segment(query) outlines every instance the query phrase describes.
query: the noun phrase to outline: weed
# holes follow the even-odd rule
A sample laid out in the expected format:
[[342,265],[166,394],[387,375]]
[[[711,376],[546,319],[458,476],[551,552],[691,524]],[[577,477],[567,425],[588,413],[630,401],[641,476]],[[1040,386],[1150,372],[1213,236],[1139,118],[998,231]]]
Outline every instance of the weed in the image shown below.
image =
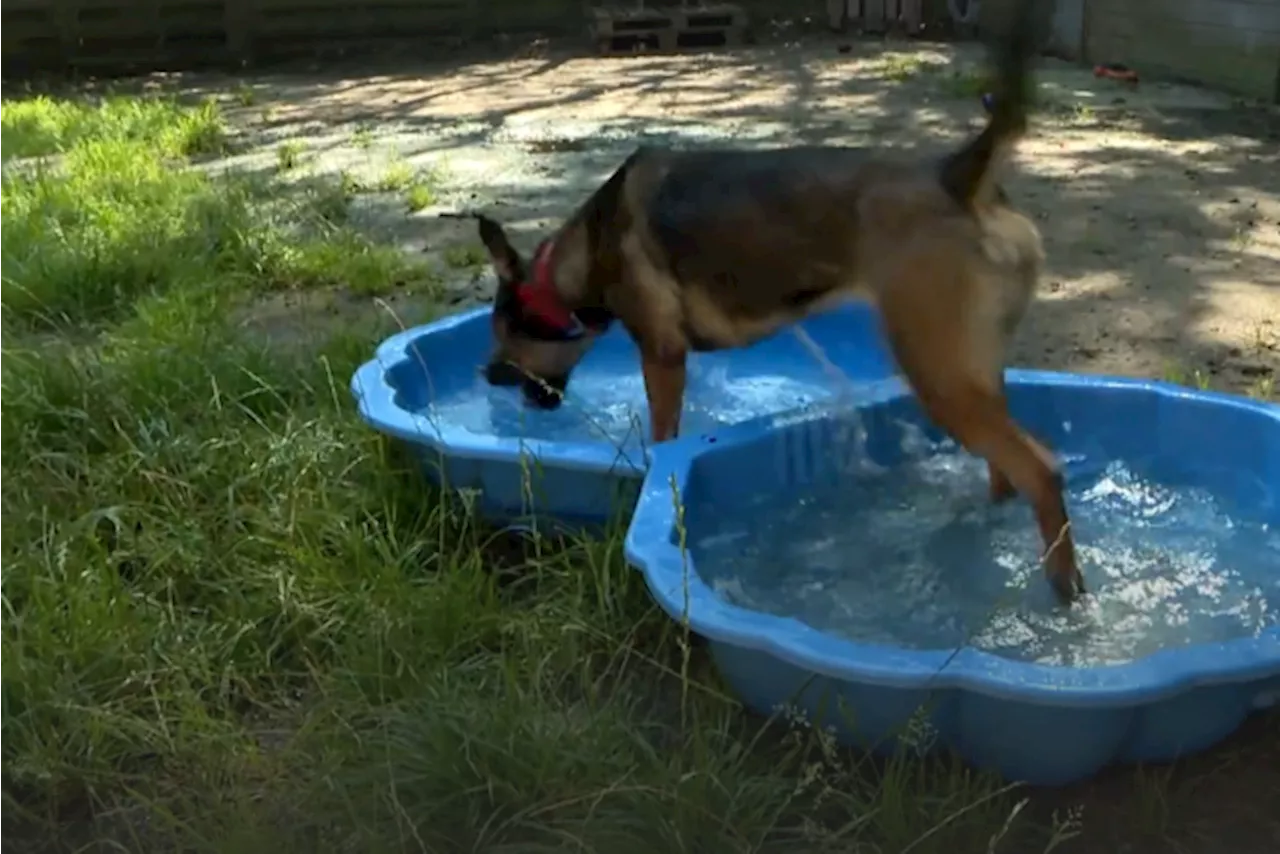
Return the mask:
[[1249,248],[1254,239],[1254,235],[1252,223],[1236,223],[1232,229],[1232,235],[1228,245],[1232,252],[1243,253]]
[[416,180],[405,191],[405,202],[409,211],[416,212],[424,209],[436,203],[437,196],[435,191],[431,185],[421,180]]
[[990,81],[987,74],[979,70],[973,69],[961,69],[953,72],[943,79],[942,85],[946,93],[952,97],[970,99],[979,97],[990,89]]
[[467,270],[481,269],[488,264],[488,255],[482,246],[474,244],[456,244],[445,249],[443,256],[445,264],[452,269]]
[[1076,124],[1092,124],[1096,122],[1097,118],[1096,112],[1092,106],[1088,104],[1078,102],[1071,105],[1070,110],[1070,120]]
[[131,144],[145,139],[162,155],[187,157],[222,153],[227,145],[227,130],[216,104],[208,99],[195,108],[184,107],[171,99],[142,99],[109,97],[94,105],[57,100],[44,95],[5,103],[0,144],[4,159],[29,157],[64,153],[83,141],[101,144]]
[[367,150],[372,147],[374,140],[373,128],[363,125],[356,128],[352,135],[352,143],[360,149]]
[[391,193],[406,192],[415,184],[416,174],[412,166],[403,161],[397,161],[392,163],[378,179],[375,186],[378,191]]
[[397,193],[402,195],[407,209],[411,212],[417,212],[436,203],[437,196],[434,184],[434,175],[429,172],[420,172],[402,159],[392,162],[374,184],[373,189],[378,192],[389,193]]
[[252,107],[257,101],[257,96],[253,87],[242,81],[235,86],[232,94],[237,103],[243,107]]
[[338,174],[338,187],[344,198],[349,199],[363,191],[363,187],[359,180],[349,172],[345,170],[341,170]]
[[884,77],[889,80],[901,82],[913,79],[929,69],[930,64],[914,54],[891,54],[884,59]]
[[1280,401],[1280,397],[1277,393],[1276,385],[1274,376],[1268,375],[1259,377],[1252,382],[1246,392],[1250,396],[1256,399],[1264,401]]
[[1211,375],[1205,370],[1198,368],[1190,368],[1180,365],[1171,365],[1166,368],[1163,377],[1165,381],[1202,390],[1209,390],[1212,384]]
[[280,144],[276,149],[277,165],[280,171],[289,171],[297,168],[301,163],[305,150],[303,144],[293,139]]

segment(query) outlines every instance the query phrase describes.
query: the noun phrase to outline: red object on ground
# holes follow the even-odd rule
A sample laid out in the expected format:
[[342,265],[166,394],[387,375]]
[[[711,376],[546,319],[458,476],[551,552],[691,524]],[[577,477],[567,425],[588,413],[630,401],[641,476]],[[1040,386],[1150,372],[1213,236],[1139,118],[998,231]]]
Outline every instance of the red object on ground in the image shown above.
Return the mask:
[[1121,64],[1101,64],[1094,67],[1094,75],[1097,77],[1104,77],[1132,83],[1138,83],[1138,76],[1136,72]]

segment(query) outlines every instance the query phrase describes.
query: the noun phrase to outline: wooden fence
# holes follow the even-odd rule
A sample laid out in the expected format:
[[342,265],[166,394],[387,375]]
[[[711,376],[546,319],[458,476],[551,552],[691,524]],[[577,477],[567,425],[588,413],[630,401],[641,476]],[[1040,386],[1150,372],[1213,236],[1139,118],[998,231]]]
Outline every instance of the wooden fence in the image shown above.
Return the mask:
[[379,45],[449,43],[492,32],[564,32],[585,27],[582,4],[573,0],[4,0],[2,11],[3,58],[6,74],[38,69],[128,67],[196,67],[315,54],[329,49],[376,49]]
[[[34,70],[78,68],[83,70],[184,68],[319,55],[339,51],[376,50],[397,45],[429,52],[432,44],[455,43],[495,33],[561,35],[586,33],[587,7],[602,0],[5,0],[2,9],[3,62],[6,75],[27,73]],[[815,24],[826,25],[828,0],[737,0],[757,22],[771,17],[812,18]],[[875,2],[896,8],[901,2],[929,22],[945,18],[945,0],[853,0],[852,5]],[[650,6],[676,5],[679,0],[648,0]]]
[[[400,46],[428,54],[438,44],[453,44],[494,33],[562,35],[585,32],[587,0],[3,0],[1,34],[4,75],[21,75],[37,70],[138,70],[216,66]],[[1280,102],[1280,0],[1058,0],[1045,6],[1045,29],[1054,31],[1049,41],[1065,55],[1091,62],[1125,62],[1145,71],[1185,78]],[[773,15],[813,18],[835,24],[847,9],[850,18],[863,18],[869,8],[909,9],[932,25],[946,18],[946,0],[738,0],[758,21]],[[1012,0],[983,0],[983,17],[997,14]],[[676,0],[648,0],[653,6]]]

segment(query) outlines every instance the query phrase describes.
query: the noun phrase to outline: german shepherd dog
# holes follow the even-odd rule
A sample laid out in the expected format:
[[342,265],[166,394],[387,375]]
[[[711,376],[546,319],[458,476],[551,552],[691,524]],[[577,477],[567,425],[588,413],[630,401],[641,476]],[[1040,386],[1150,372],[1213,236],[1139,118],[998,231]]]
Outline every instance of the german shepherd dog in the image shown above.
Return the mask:
[[674,438],[679,431],[688,353],[743,347],[840,300],[862,298],[877,306],[895,360],[931,419],[971,452],[988,461],[992,500],[1023,494],[1033,505],[1043,542],[1045,575],[1064,602],[1084,592],[1063,497],[1063,480],[1052,454],[1011,419],[1003,392],[1006,348],[1031,299],[1043,260],[1041,237],[1031,220],[1014,209],[992,175],[1026,131],[1033,55],[1032,0],[1021,0],[1011,27],[992,47],[992,90],[985,129],[958,150],[942,158],[909,163],[880,152],[840,147],[810,147],[757,151],[679,151],[639,148],[526,262],[496,221],[473,213],[499,280],[492,317],[496,348],[484,374],[491,385],[522,387],[527,404],[548,409],[559,407],[573,369],[613,320],[619,320],[638,345],[655,443]]

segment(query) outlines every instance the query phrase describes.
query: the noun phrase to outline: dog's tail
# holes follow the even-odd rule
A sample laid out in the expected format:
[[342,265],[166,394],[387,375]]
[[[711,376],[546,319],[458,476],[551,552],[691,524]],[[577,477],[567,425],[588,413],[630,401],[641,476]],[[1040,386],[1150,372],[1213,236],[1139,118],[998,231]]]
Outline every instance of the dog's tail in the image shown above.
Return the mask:
[[995,167],[1011,152],[1013,145],[1026,133],[1032,90],[1031,66],[1035,55],[1035,8],[1038,0],[1015,0],[1012,20],[1006,32],[1000,35],[991,50],[992,89],[987,124],[980,134],[943,161],[941,182],[952,197],[966,207],[987,194]]

